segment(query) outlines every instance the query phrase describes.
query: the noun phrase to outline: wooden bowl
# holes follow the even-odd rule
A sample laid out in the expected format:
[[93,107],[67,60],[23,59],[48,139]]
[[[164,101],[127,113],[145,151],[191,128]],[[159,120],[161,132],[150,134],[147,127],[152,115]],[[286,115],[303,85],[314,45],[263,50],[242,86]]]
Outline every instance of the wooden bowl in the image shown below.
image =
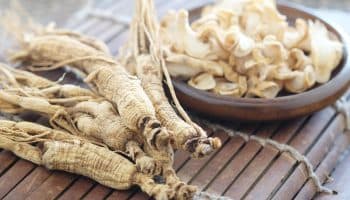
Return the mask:
[[[344,53],[342,61],[337,68],[333,71],[331,80],[325,84],[319,85],[303,93],[277,97],[273,99],[245,98],[238,98],[223,96],[208,92],[195,89],[183,81],[175,79],[173,81],[176,92],[179,99],[182,104],[189,109],[208,116],[225,120],[258,121],[262,121],[283,120],[308,115],[325,107],[332,104],[345,93],[350,83],[350,66],[348,56],[348,50],[349,40],[347,34],[340,29],[332,25],[328,22],[312,13],[310,10],[293,5],[287,4],[278,4],[279,11],[288,17],[288,20],[293,20],[297,18],[301,18],[315,20],[319,20],[324,23],[331,32],[335,33],[344,45]],[[190,17],[198,17],[200,13],[201,8],[196,8],[190,12]]]

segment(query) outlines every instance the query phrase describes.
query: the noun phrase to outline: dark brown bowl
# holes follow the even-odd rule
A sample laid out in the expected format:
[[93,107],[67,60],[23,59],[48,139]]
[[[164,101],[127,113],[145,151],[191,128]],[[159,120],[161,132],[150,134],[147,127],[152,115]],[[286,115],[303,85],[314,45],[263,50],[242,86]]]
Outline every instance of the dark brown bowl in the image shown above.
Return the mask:
[[[189,86],[183,81],[175,79],[173,82],[178,97],[181,103],[189,109],[208,116],[225,120],[262,121],[283,120],[307,115],[319,110],[333,103],[345,93],[350,83],[350,66],[348,58],[348,50],[349,40],[347,34],[342,30],[317,16],[308,9],[288,4],[279,4],[278,8],[280,12],[287,16],[290,21],[299,18],[318,20],[324,23],[331,32],[335,33],[344,45],[344,53],[342,61],[332,74],[331,80],[325,84],[319,85],[303,93],[280,96],[273,99],[245,98],[237,98],[217,95],[209,92],[198,90]],[[201,8],[196,8],[190,12],[190,17],[198,17],[200,12]]]

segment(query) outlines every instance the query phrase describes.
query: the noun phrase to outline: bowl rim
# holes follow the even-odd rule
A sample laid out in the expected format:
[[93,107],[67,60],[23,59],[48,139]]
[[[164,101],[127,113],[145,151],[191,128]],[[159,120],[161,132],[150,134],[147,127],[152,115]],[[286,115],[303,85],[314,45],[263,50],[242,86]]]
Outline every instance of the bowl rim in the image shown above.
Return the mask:
[[[208,103],[213,104],[228,105],[232,106],[232,102],[237,106],[249,107],[253,106],[258,107],[264,107],[268,104],[271,105],[271,102],[277,106],[281,105],[288,101],[288,102],[293,101],[297,102],[299,100],[303,98],[312,96],[317,97],[319,93],[324,93],[325,90],[330,90],[329,94],[326,97],[334,95],[337,92],[331,90],[340,82],[341,87],[348,87],[350,83],[350,78],[346,79],[348,73],[350,75],[349,56],[349,47],[350,41],[349,37],[345,31],[338,25],[330,20],[327,20],[321,17],[312,10],[304,6],[298,5],[294,3],[284,2],[277,3],[278,7],[284,7],[298,11],[318,20],[324,24],[329,28],[333,29],[340,41],[343,45],[343,56],[341,61],[338,65],[334,70],[338,69],[339,70],[329,81],[307,91],[300,93],[296,94],[292,94],[285,96],[281,96],[269,99],[259,98],[242,98],[227,96],[222,96],[206,91],[199,90],[189,86],[186,83],[175,78],[173,78],[173,82],[176,89],[188,94],[196,99],[200,99]],[[200,6],[201,7],[194,8],[189,11],[191,13],[204,7]],[[317,98],[313,101],[317,102]]]

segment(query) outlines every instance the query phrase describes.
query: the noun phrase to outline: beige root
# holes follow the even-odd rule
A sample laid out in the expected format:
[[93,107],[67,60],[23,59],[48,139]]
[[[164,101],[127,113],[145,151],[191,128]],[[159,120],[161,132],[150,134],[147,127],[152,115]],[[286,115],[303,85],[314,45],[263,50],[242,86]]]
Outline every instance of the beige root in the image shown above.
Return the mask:
[[[94,99],[99,99],[100,97],[91,91],[74,85],[67,84],[63,85],[59,85],[58,82],[54,82],[42,77],[36,75],[32,73],[22,70],[16,69],[0,63],[0,74],[1,86],[5,89],[12,92],[17,92],[21,93],[27,96],[43,96],[48,99],[49,103],[56,103],[62,105],[70,105],[74,103]],[[18,88],[26,88],[26,93],[24,94],[24,90]]]
[[[174,190],[167,185],[156,184],[150,176],[138,172],[135,165],[122,155],[112,152],[106,148],[95,145],[75,137],[65,132],[53,130],[36,124],[25,122],[13,122],[4,120],[0,120],[0,147],[11,151],[20,157],[53,170],[61,170],[86,176],[91,178],[102,184],[115,189],[119,189],[123,190],[128,189],[134,185],[138,185],[145,192],[149,195],[161,200],[172,199],[175,195]],[[37,147],[32,143],[38,143]]]
[[[128,153],[130,156],[136,163],[137,168],[142,172],[148,174],[161,174],[161,163],[164,159],[159,158],[142,149],[142,147],[148,146],[140,135],[132,131],[125,126],[117,112],[109,102],[105,101],[100,102],[86,101],[78,104],[69,110],[77,127],[81,132],[87,136],[90,136],[101,139],[106,145],[114,149]],[[167,151],[163,153],[172,158],[172,154],[168,155]]]
[[[191,152],[193,157],[202,157],[210,153],[221,146],[221,141],[217,138],[213,138],[207,137],[205,131],[191,121],[181,108],[177,107],[181,115],[185,117],[186,122],[180,118],[169,103],[164,91],[162,82],[163,80],[163,73],[167,74],[164,59],[163,61],[162,49],[160,45],[159,32],[159,24],[156,19],[156,13],[154,9],[154,2],[151,0],[141,0],[136,2],[136,12],[131,27],[131,36],[125,48],[130,50],[132,52],[129,60],[124,58],[127,62],[136,63],[135,71],[137,76],[140,78],[143,88],[153,104],[158,118],[165,127],[173,134],[174,144],[174,148],[182,149]],[[171,80],[167,80],[170,90],[174,90],[171,86]]]
[[44,30],[45,34],[59,35],[66,36],[79,40],[82,43],[94,48],[95,49],[109,55],[110,53],[109,49],[106,45],[106,44],[99,40],[97,40],[94,38],[82,35],[78,33],[74,32],[70,30],[58,29],[56,29],[54,24],[51,24]]
[[[44,114],[49,118],[52,126],[89,139],[103,143],[115,150],[126,152],[135,160],[137,168],[142,172],[149,174],[160,174],[161,170],[160,164],[154,159],[146,155],[140,146],[144,143],[142,138],[137,134],[129,129],[123,124],[121,119],[117,112],[109,101],[101,100],[88,90],[76,86],[66,85],[60,85],[26,71],[12,69],[2,64],[0,68],[8,78],[0,78],[3,83],[12,82],[12,88],[0,91],[0,110],[3,112],[9,112],[14,114],[18,114],[24,110],[28,110]],[[51,87],[39,89],[35,87],[35,84],[28,84],[16,82],[19,80],[25,79],[40,79]],[[57,102],[64,102],[72,97],[78,97],[79,94],[88,96],[91,101],[70,101],[71,107],[59,105]],[[18,73],[23,75],[18,80]],[[30,97],[26,95],[31,92]],[[134,145],[128,145],[129,142]],[[51,98],[55,99],[54,103]]]
[[[175,172],[171,167],[173,160],[173,154],[169,154],[165,151],[154,150],[147,145],[139,135],[124,126],[117,112],[108,101],[97,101],[91,100],[77,103],[71,107],[65,107],[57,105],[53,105],[46,101],[45,97],[25,96],[21,96],[18,94],[9,94],[5,91],[1,91],[2,97],[5,101],[11,99],[10,97],[17,99],[11,101],[13,106],[19,106],[24,109],[46,114],[50,119],[51,124],[57,128],[63,129],[93,141],[105,144],[115,150],[126,152],[135,161],[137,169],[141,172],[148,174],[162,174],[169,185],[176,189],[177,193],[176,195],[178,199],[190,199],[196,191],[196,188],[188,185],[180,181]],[[12,78],[13,85],[21,85],[16,82],[16,78]],[[29,76],[36,77],[33,73],[25,72]],[[8,77],[12,76],[11,72],[7,71]],[[22,86],[22,91],[29,89]],[[3,79],[2,82],[8,82],[7,79]],[[56,84],[55,87],[60,87],[61,85]],[[38,89],[40,89],[32,87],[31,90]],[[1,103],[0,110],[3,111]],[[35,94],[42,94],[40,91]],[[16,72],[22,72],[20,69]],[[142,144],[144,149],[140,148]],[[7,69],[2,70],[6,72]],[[54,113],[56,109],[57,113]]]
[[101,51],[96,49],[95,45],[91,46],[90,44],[82,42],[74,36],[59,33],[50,29],[48,32],[44,30],[30,38],[21,38],[22,50],[13,55],[12,59],[18,61],[28,62],[34,66],[42,66],[35,69],[48,70],[53,69],[68,64],[72,67],[81,71],[87,75],[86,81],[92,84],[95,90],[116,105],[116,106],[124,124],[133,131],[141,131],[149,145],[156,149],[165,149],[169,142],[169,135],[166,129],[162,127],[155,115],[155,111],[151,102],[143,90],[138,79],[129,75],[123,67],[109,56]]

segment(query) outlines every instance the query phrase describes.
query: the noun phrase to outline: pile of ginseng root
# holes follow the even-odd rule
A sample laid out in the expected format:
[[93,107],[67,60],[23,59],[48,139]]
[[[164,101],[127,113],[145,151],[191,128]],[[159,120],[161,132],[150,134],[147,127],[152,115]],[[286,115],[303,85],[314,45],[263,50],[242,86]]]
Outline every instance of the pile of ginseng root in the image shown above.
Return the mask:
[[[137,0],[134,19],[131,24],[131,34],[123,49],[123,56],[117,61],[109,52],[105,44],[95,39],[68,30],[58,29],[53,26],[44,27],[33,23],[25,23],[17,16],[9,11],[2,19],[2,25],[17,42],[19,48],[10,55],[10,60],[32,71],[43,71],[61,68],[77,70],[90,89],[49,80],[30,72],[4,64],[0,64],[0,112],[17,116],[24,112],[32,112],[47,118],[51,127],[47,127],[31,122],[19,122],[0,120],[0,148],[8,150],[22,158],[51,169],[68,171],[89,177],[104,185],[121,190],[137,185],[146,193],[156,199],[192,199],[197,191],[195,186],[188,185],[180,180],[172,167],[174,150],[179,149],[189,152],[193,158],[201,158],[221,147],[220,139],[208,137],[205,131],[190,119],[177,100],[167,72],[159,39],[159,24],[156,19],[153,0]],[[175,105],[172,106],[163,89],[163,75],[165,78]]]

